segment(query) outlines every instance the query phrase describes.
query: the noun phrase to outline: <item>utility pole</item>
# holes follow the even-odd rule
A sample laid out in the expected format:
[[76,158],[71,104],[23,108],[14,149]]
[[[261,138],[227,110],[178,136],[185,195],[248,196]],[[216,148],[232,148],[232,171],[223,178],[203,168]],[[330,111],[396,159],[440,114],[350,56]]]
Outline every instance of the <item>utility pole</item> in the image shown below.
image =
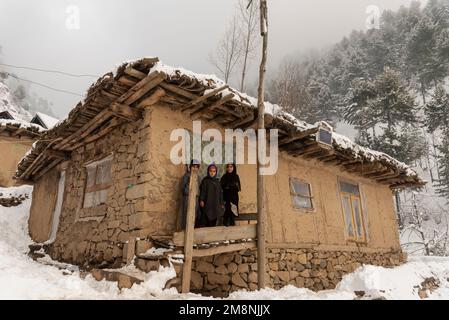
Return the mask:
[[[265,279],[266,275],[266,216],[265,203],[264,182],[264,178],[261,172],[261,158],[259,154],[259,145],[258,148],[257,181],[257,206],[258,214],[257,237],[257,250],[258,272],[258,285],[260,290],[266,287],[266,283]],[[262,48],[262,56],[259,73],[258,102],[258,130],[265,130],[265,123],[264,119],[265,111],[265,105],[264,101],[265,89],[264,83],[265,79],[267,57],[268,41],[268,19],[267,0],[260,0],[260,30],[263,41]],[[252,0],[250,2],[251,5]]]

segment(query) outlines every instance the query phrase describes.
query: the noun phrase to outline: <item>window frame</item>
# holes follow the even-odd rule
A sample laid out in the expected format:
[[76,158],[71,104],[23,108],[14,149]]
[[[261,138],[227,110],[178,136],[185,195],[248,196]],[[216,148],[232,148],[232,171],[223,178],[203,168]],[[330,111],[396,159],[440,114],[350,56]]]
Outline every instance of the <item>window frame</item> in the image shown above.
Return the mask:
[[[311,212],[315,212],[315,205],[314,200],[313,191],[311,183],[310,183],[305,180],[297,178],[291,177],[289,177],[289,188],[292,205],[292,207],[296,210]],[[295,193],[292,183],[295,183],[293,182],[298,182],[307,185],[309,190],[309,195],[305,195],[297,193]],[[298,197],[307,198],[310,200],[311,206],[310,208],[300,207],[299,207],[295,204],[294,197]]]
[[[101,191],[108,190],[112,187],[112,170],[113,154],[101,158],[97,160],[93,160],[84,164],[84,168],[86,177],[84,188],[82,203],[82,209],[85,211],[96,211],[98,210],[103,211],[106,204],[106,202],[93,206],[86,207],[85,204],[87,194]],[[111,169],[110,174],[110,178],[109,182],[105,183],[97,184],[97,179],[100,166],[105,163],[110,162]],[[93,182],[92,186],[88,186],[89,177],[88,169],[94,167],[95,167],[95,177],[93,178]],[[109,196],[107,194],[106,198]]]
[[[342,212],[345,229],[345,234],[347,241],[356,242],[356,243],[367,244],[368,234],[365,215],[366,210],[365,210],[362,191],[361,184],[357,182],[342,178],[339,178],[337,182],[338,182],[338,188],[340,200],[342,208]],[[345,209],[345,205],[344,201],[345,197],[349,198],[350,211],[351,217],[351,224],[352,222],[354,236],[351,236],[348,231],[348,226]],[[341,183],[346,183],[357,187],[358,191],[358,195],[348,192],[342,190]],[[354,200],[358,201],[359,211],[359,216],[361,224],[362,231],[359,237],[359,228],[357,224],[354,207]]]

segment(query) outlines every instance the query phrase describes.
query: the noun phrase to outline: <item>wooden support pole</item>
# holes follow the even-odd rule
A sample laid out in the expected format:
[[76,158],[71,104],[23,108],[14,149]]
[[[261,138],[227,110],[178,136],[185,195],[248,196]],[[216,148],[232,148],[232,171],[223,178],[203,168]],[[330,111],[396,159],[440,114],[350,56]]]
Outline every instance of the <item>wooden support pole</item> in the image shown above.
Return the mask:
[[190,289],[191,272],[193,252],[194,228],[196,212],[198,189],[198,169],[192,166],[191,172],[189,188],[189,192],[187,214],[185,235],[184,246],[184,260],[182,278],[182,293],[188,293]]
[[[258,238],[257,245],[258,280],[259,289],[262,289],[266,287],[266,283],[265,279],[266,275],[266,214],[265,207],[264,178],[260,171],[262,166],[261,159],[258,149],[257,180],[257,204],[258,214],[257,237]],[[263,39],[262,52],[262,58],[260,66],[259,75],[258,100],[258,130],[265,130],[265,105],[264,101],[265,89],[264,83],[265,79],[268,47],[268,25],[267,4],[267,0],[260,0],[260,31]]]

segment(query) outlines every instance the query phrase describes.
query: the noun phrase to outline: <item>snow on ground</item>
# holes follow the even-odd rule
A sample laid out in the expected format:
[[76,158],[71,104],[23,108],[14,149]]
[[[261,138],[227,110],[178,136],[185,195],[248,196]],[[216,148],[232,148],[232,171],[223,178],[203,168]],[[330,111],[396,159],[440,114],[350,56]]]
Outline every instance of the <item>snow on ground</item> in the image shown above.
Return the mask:
[[[157,272],[152,272],[145,275],[131,266],[126,267],[122,271],[144,278],[145,282],[130,289],[118,290],[116,283],[103,281],[98,282],[90,275],[85,276],[74,266],[53,261],[47,256],[36,262],[27,256],[28,246],[32,242],[27,233],[27,222],[31,200],[27,199],[19,207],[5,208],[0,206],[0,299],[207,299],[198,295],[192,294],[178,294],[175,288],[163,291],[164,284],[175,275],[174,268],[162,268]],[[393,299],[419,299],[417,287],[427,278],[433,277],[440,281],[440,288],[429,294],[429,299],[449,299],[449,258],[427,257],[411,257],[407,264],[393,269],[371,266],[362,266],[355,272],[346,276],[335,290],[329,290],[316,293],[306,289],[300,289],[290,286],[278,291],[267,289],[257,292],[247,292],[243,291],[232,293],[230,299],[243,300],[264,299],[268,300],[279,299],[299,300],[334,299],[356,299],[355,291],[364,291],[366,299],[380,298]],[[11,189],[1,189],[2,192],[18,194],[30,193],[31,188],[27,186]]]

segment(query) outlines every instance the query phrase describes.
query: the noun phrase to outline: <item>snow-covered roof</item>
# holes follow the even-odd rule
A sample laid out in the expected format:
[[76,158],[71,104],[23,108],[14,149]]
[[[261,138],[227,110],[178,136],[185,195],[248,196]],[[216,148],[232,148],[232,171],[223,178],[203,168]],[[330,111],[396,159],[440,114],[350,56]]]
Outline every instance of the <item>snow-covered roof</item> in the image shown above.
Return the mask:
[[5,84],[0,82],[0,114],[2,115],[0,118],[0,132],[6,132],[10,134],[24,135],[32,137],[37,137],[45,129],[38,125],[30,123],[31,115],[30,113],[19,105],[11,94],[9,88]]
[[[107,111],[112,106],[126,106],[137,111],[141,103],[159,93],[158,99],[164,103],[185,111],[192,116],[213,121],[224,127],[237,128],[246,128],[255,124],[257,117],[257,99],[239,91],[231,87],[214,75],[203,75],[181,68],[166,66],[155,57],[148,57],[138,60],[125,62],[114,71],[105,75],[96,81],[89,89],[84,100],[79,103],[70,113],[67,119],[61,121],[52,129],[47,131],[28,156],[24,158],[18,166],[17,177],[29,179],[29,165],[47,167],[34,160],[46,161],[57,164],[55,159],[40,156],[43,151],[50,148],[56,151],[71,151],[80,145],[79,137],[82,132],[78,128],[85,127],[91,118],[91,126],[97,126],[99,130],[104,123],[96,123],[94,118],[98,113]],[[313,158],[323,162],[339,166],[345,170],[394,187],[421,186],[426,183],[410,167],[386,154],[365,148],[338,134],[333,132],[331,146],[320,144],[317,137],[322,128],[330,127],[325,123],[309,124],[284,111],[281,106],[265,102],[265,120],[267,129],[274,128],[278,129],[280,134],[280,149],[296,157]],[[54,143],[59,139],[65,142]]]
[[43,126],[46,129],[52,129],[59,121],[59,120],[48,115],[40,112],[36,112],[36,114],[30,122],[33,123]]
[[9,113],[14,119],[18,120],[29,121],[32,117],[31,113],[18,105],[14,98],[11,94],[9,89],[4,83],[0,82],[0,113],[5,111]]

